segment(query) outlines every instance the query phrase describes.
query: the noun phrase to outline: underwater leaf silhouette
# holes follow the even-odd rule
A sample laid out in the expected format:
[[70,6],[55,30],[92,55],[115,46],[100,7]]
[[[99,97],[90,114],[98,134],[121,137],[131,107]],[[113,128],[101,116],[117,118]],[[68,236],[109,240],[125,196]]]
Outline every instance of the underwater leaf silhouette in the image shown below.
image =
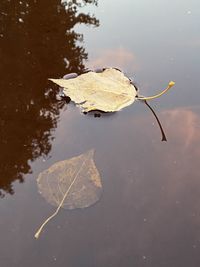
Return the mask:
[[112,68],[108,68],[99,73],[91,71],[78,76],[78,77],[70,79],[49,79],[53,82],[64,88],[64,93],[68,96],[78,105],[86,112],[94,110],[100,110],[106,112],[114,112],[120,110],[125,107],[131,105],[134,101],[137,94],[137,91],[135,87],[127,77],[119,70]]
[[100,199],[102,192],[102,187],[101,178],[99,173],[96,167],[93,159],[94,155],[94,150],[92,149],[85,153],[67,160],[61,161],[54,164],[48,169],[39,174],[37,181],[39,191],[46,200],[51,204],[57,207],[56,211],[44,222],[35,235],[35,238],[38,238],[43,228],[49,220],[50,220],[57,214],[61,207],[67,209],[85,208],[90,206],[95,203]]

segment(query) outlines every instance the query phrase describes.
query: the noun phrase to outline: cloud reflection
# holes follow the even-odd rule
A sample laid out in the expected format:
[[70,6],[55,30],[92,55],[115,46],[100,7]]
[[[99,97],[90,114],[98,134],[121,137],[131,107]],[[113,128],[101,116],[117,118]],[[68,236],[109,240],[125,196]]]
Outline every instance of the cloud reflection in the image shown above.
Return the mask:
[[[106,249],[98,252],[98,259],[103,266],[108,260],[118,262],[121,258],[128,257],[137,260],[144,255],[146,260],[153,266],[158,262],[166,261],[166,266],[171,266],[170,259],[177,257],[177,251],[181,250],[181,252],[189,257],[192,255],[195,246],[199,245],[197,228],[199,228],[200,198],[199,162],[200,150],[200,109],[196,108],[178,108],[165,111],[158,114],[163,123],[168,138],[168,142],[161,142],[157,125],[153,123],[153,119],[150,115],[130,117],[126,118],[121,114],[123,120],[115,122],[119,125],[115,130],[113,139],[106,154],[108,158],[110,149],[110,158],[106,160],[113,166],[109,177],[112,177],[113,172],[116,173],[109,185],[112,189],[114,184],[116,193],[113,192],[111,199],[108,197],[107,202],[112,201],[112,221],[118,231],[111,230],[112,235],[114,242],[107,245]],[[165,251],[165,255],[160,254],[161,251]],[[112,159],[113,151],[115,156]],[[132,246],[130,249],[130,242]]]
[[92,69],[102,67],[115,67],[125,71],[126,70],[133,72],[139,68],[137,62],[136,57],[132,52],[128,50],[123,47],[118,47],[120,48],[109,49],[103,50],[98,53],[97,56],[92,59],[87,63],[87,67],[91,68]]

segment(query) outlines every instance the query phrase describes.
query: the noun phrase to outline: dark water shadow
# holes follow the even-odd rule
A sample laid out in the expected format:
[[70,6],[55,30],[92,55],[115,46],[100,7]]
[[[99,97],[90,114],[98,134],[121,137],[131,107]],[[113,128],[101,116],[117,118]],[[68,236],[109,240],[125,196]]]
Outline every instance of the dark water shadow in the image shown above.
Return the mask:
[[79,4],[70,2],[61,5],[61,1],[54,0],[44,1],[8,1],[2,0],[0,3],[0,55],[1,59],[0,70],[1,75],[0,86],[0,196],[4,196],[5,192],[13,195],[12,183],[16,180],[23,182],[24,178],[24,174],[31,173],[31,163],[37,158],[41,156],[46,157],[51,149],[51,144],[59,115],[59,111],[63,104],[58,101],[56,97],[58,89],[46,80],[50,77],[55,77],[62,76],[66,73],[73,72],[81,73],[84,69],[84,62],[87,58],[87,53],[83,45],[83,35],[78,33],[73,29],[75,25],[81,24],[98,26],[99,22],[94,16],[81,12],[81,6],[85,6],[88,4],[97,4],[96,0],[86,0]]

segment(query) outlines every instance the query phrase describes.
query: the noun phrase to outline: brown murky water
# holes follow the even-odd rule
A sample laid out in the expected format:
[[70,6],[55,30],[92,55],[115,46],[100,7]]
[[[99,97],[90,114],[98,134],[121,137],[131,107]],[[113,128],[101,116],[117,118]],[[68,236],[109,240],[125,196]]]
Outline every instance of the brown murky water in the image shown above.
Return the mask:
[[[80,1],[85,7],[70,5],[71,1],[43,0],[25,1],[1,0],[0,5],[0,181],[0,237],[0,267],[48,266],[89,267],[145,266],[196,267],[200,266],[200,180],[199,171],[200,145],[200,112],[199,99],[200,39],[199,28],[200,4],[198,0],[186,1],[138,1],[88,0]],[[92,115],[84,115],[71,103],[67,104],[59,100],[57,87],[47,81],[49,77],[60,77],[69,72],[81,73],[84,68],[112,66],[120,68],[139,85],[141,94],[151,95],[163,88],[171,80],[176,80],[176,86],[167,94],[158,100],[151,102],[160,117],[169,142],[161,142],[158,128],[154,118],[143,104],[137,103],[117,113],[96,118]],[[68,211],[63,210],[48,224],[38,240],[34,239],[35,231],[46,218],[54,212],[55,208],[49,205],[37,191],[36,179],[39,173],[56,162],[82,153],[91,148],[95,148],[95,159],[96,165],[101,174],[104,189],[102,198],[95,206],[81,210]]]

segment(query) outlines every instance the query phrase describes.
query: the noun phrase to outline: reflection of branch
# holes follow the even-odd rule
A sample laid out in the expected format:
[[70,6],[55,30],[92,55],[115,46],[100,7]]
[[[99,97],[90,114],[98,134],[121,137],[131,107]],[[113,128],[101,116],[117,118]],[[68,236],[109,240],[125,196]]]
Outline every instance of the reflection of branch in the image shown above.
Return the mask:
[[89,14],[80,13],[76,18],[76,23],[83,23],[87,25],[92,25],[96,27],[100,26],[99,25],[99,20]]
[[162,141],[167,141],[167,139],[161,124],[158,117],[157,116],[155,112],[152,107],[148,104],[146,100],[143,100],[143,101],[152,112],[156,119],[158,123],[159,127],[161,131],[162,137]]
[[[11,184],[16,180],[23,182],[26,174],[31,173],[31,162],[42,156],[46,157],[49,153],[51,149],[52,140],[54,136],[53,131],[57,126],[57,122],[59,118],[60,111],[65,102],[63,101],[58,101],[56,97],[58,89],[47,86],[47,78],[53,76],[57,73],[61,75],[74,72],[80,75],[84,70],[88,54],[83,44],[83,34],[77,33],[73,26],[83,24],[94,26],[99,26],[99,20],[92,15],[86,14],[82,7],[92,4],[97,5],[98,0],[49,0],[48,8],[44,5],[44,1],[36,1],[29,0],[21,1],[17,0],[14,7],[14,13],[12,8],[8,8],[8,0],[0,0],[0,12],[8,16],[0,16],[0,30],[2,34],[6,36],[8,27],[18,39],[20,46],[15,45],[10,38],[1,38],[0,51],[1,57],[0,72],[9,73],[1,79],[1,87],[7,87],[6,94],[1,94],[0,101],[0,145],[1,149],[0,158],[0,198],[7,194],[15,194]],[[14,54],[18,55],[19,62],[25,62],[27,68],[20,68],[16,69],[14,64],[12,64],[12,53],[8,54],[8,47]],[[40,40],[40,44],[37,48],[34,43]],[[15,87],[11,84],[9,75],[11,77]],[[50,30],[46,25],[53,25]],[[42,55],[41,60],[38,60],[38,56]],[[21,21],[21,16],[23,19],[23,28]],[[13,102],[8,101],[12,97]],[[11,123],[15,120],[15,126]],[[1,126],[5,128],[1,132]],[[25,79],[26,75],[30,80]],[[58,29],[55,34],[54,29]],[[56,51],[55,47],[60,47]],[[69,101],[66,96],[65,101]],[[17,113],[12,111],[17,109]],[[55,64],[49,64],[50,61]],[[23,100],[20,99],[23,94]],[[7,119],[11,116],[11,120]],[[41,72],[37,70],[44,70]]]

